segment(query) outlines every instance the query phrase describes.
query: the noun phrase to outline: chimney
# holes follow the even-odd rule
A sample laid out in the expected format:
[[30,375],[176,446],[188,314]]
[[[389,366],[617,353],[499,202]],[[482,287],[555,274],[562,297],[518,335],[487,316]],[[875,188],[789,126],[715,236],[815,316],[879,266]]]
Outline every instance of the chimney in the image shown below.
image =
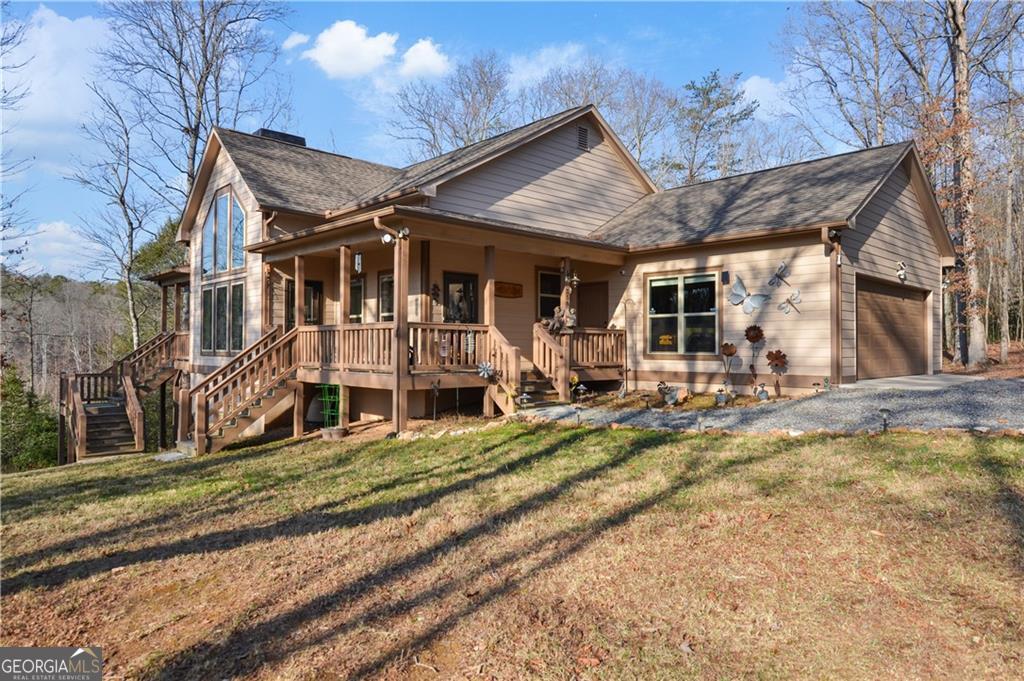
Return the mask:
[[300,136],[294,135],[287,133],[266,128],[261,128],[253,133],[256,136],[272,139],[278,141],[305,147],[306,143],[305,138]]

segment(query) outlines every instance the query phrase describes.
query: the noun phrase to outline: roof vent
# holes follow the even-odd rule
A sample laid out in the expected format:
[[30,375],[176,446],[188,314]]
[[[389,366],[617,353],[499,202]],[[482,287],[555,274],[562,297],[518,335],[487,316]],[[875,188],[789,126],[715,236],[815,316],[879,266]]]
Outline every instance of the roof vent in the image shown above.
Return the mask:
[[256,136],[272,139],[278,141],[305,147],[307,142],[304,137],[298,136],[283,132],[265,128],[261,128],[253,133]]
[[577,147],[583,150],[590,150],[589,139],[589,129],[584,126],[577,126]]

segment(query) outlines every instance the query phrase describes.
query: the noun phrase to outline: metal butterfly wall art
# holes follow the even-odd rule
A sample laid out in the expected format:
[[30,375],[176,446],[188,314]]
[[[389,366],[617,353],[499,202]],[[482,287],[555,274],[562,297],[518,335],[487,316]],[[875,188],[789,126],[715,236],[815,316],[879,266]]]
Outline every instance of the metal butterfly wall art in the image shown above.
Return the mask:
[[799,315],[800,311],[796,305],[801,302],[800,292],[799,289],[794,289],[790,295],[781,303],[778,305],[778,309],[788,316],[791,310],[796,310]]
[[782,261],[775,272],[769,280],[768,285],[772,287],[778,287],[784,283],[788,286],[790,285],[785,277],[788,276],[788,267],[786,262]]
[[750,315],[755,311],[760,309],[768,300],[770,296],[766,294],[750,294],[743,282],[740,276],[736,275],[729,297],[730,303],[734,305],[742,305],[745,314]]

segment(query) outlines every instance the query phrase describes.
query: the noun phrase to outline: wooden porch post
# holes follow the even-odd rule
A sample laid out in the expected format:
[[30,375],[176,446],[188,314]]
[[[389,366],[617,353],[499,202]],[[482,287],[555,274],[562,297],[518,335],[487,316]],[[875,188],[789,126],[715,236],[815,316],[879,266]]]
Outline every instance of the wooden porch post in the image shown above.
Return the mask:
[[432,321],[432,301],[430,289],[431,285],[430,274],[430,240],[424,240],[420,242],[420,296],[421,304],[419,314],[419,321],[428,323]]
[[[483,298],[484,306],[483,323],[491,329],[495,326],[496,317],[495,312],[496,303],[495,299],[496,251],[494,246],[484,246],[484,294]],[[491,395],[491,391],[487,390],[484,395],[483,408],[483,415],[489,418],[495,416],[495,405]]]
[[262,267],[262,298],[261,303],[262,327],[261,332],[264,333],[269,330],[273,323],[273,302],[272,269],[270,264],[264,264]]
[[168,304],[168,286],[161,286],[161,311],[160,320],[162,333],[166,333],[168,324],[168,312],[167,308]]
[[185,385],[179,386],[177,390],[177,437],[178,441],[183,442],[188,439],[189,424],[190,420],[189,416],[191,407],[189,396],[189,392],[188,382],[184,381]]
[[182,284],[175,284],[174,317],[174,328],[175,332],[181,330],[182,314]]
[[305,287],[304,264],[304,256],[294,256],[294,265],[295,313],[295,327],[303,326],[305,318],[305,300],[304,291]]
[[405,238],[397,238],[394,243],[394,294],[395,298],[394,329],[392,348],[394,375],[392,413],[394,433],[400,433],[406,429],[408,396],[407,389],[409,333],[408,324],[409,260],[409,240]]
[[[351,282],[352,262],[350,246],[339,246],[339,315],[338,324],[343,325],[349,323],[351,308]],[[347,429],[349,425],[349,400],[350,394],[348,386],[342,385],[339,387],[338,426]],[[346,357],[344,348],[339,348],[339,357]],[[341,334],[341,342],[344,343],[344,334]]]
[[305,402],[305,383],[299,381],[295,381],[293,417],[293,437],[301,437],[304,432]]
[[[563,329],[560,336],[555,339],[562,347],[562,360],[558,371],[556,388],[560,401],[570,401],[571,345],[571,329]],[[560,298],[560,304],[563,314],[567,314],[571,305],[572,289],[567,280],[571,275],[571,260],[563,257],[561,265],[562,288]]]
[[194,442],[197,455],[202,455],[206,453],[207,426],[206,401],[206,393],[204,389],[197,393],[196,404],[195,427],[195,433]]
[[162,450],[167,448],[167,403],[166,399],[167,395],[167,384],[166,381],[160,384],[159,393],[159,407],[160,417],[159,432],[158,447]]

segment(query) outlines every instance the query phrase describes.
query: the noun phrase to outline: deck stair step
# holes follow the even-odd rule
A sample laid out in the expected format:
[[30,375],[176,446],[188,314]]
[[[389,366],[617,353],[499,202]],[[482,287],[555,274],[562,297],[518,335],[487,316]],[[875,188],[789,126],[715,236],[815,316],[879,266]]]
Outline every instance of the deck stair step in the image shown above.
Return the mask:
[[539,373],[535,368],[531,370],[522,372],[520,379],[519,394],[528,398],[517,402],[520,409],[529,409],[558,404],[562,404],[557,391],[551,381]]
[[102,402],[92,402],[85,405],[87,430],[86,443],[86,456],[101,456],[136,452],[134,433],[128,417],[123,399],[116,395]]
[[210,442],[209,451],[215,452],[236,441],[247,428],[270,411],[285,399],[293,395],[295,391],[295,385],[289,382],[287,376],[268,386],[220,428],[207,434]]

